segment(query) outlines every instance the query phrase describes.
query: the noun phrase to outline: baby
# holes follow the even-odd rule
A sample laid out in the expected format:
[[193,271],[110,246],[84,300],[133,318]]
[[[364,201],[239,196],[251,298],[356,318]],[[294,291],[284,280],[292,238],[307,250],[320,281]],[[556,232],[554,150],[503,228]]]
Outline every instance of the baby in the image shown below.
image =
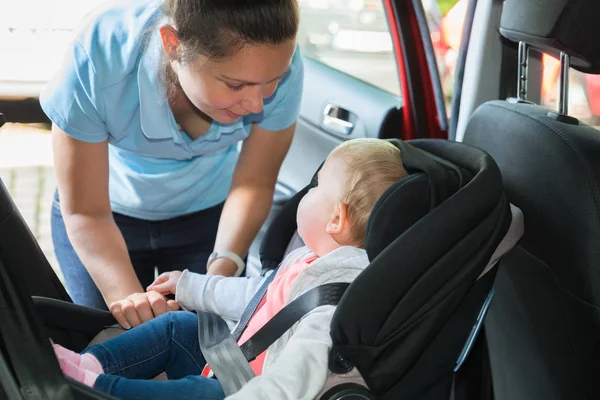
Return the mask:
[[[286,305],[305,292],[320,285],[337,282],[351,282],[370,264],[364,246],[367,221],[377,200],[392,184],[406,176],[399,149],[387,141],[376,139],[357,139],[344,142],[332,151],[318,174],[315,186],[302,198],[297,211],[298,233],[306,245],[292,252],[286,257],[239,341],[242,345]],[[220,400],[226,397],[218,380],[202,376],[205,361],[198,343],[198,320],[194,312],[180,311],[162,315],[102,344],[89,347],[81,355],[54,344],[55,351],[63,372],[72,378],[121,399],[177,399]],[[324,386],[328,373],[328,357],[332,344],[329,329],[335,306],[320,306],[311,311],[250,364],[256,376],[237,393],[226,398],[232,400],[263,399],[314,399]],[[250,300],[266,278],[234,278],[194,274],[186,270],[163,273],[149,288],[164,295],[175,294],[177,302],[185,308],[217,314],[227,320],[238,321]],[[167,372],[168,381],[149,380],[163,372]]]

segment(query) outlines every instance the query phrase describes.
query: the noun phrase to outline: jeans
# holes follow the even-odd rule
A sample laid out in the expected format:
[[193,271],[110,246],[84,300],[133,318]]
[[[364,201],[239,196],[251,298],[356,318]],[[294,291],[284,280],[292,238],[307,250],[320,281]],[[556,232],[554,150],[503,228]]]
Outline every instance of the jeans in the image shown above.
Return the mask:
[[[129,399],[220,400],[224,399],[225,395],[218,380],[200,376],[205,362],[198,343],[198,322],[196,314],[184,310],[165,314],[141,325],[101,344],[91,346],[83,352],[93,354],[100,362],[105,373],[99,376],[93,388],[121,399]],[[148,380],[165,371],[169,381],[158,381]]]
[[[154,279],[156,266],[159,273],[174,270],[188,269],[193,272],[206,273],[206,261],[213,250],[219,221],[223,204],[211,208],[168,220],[156,221],[144,220],[113,213],[113,217],[125,240],[131,261],[138,278],[145,289]],[[74,303],[94,308],[107,309],[103,297],[76,253],[67,235],[66,228],[60,209],[57,193],[52,206],[51,221],[52,236],[55,252],[63,274],[68,292]]]

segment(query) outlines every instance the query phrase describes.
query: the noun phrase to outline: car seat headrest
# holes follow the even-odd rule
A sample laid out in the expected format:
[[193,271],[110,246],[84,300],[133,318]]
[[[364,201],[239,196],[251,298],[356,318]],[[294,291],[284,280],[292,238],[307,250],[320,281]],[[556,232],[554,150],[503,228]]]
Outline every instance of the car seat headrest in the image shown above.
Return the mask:
[[600,74],[600,42],[596,39],[600,33],[600,8],[596,0],[505,0],[503,7],[500,32],[505,37],[516,42],[522,41],[542,51],[550,54],[558,58],[561,51],[571,55],[571,67],[586,73]]
[[[374,259],[383,250],[424,216],[451,196],[463,185],[473,177],[473,172],[454,163],[410,144],[396,139],[387,140],[401,150],[403,164],[409,176],[397,182],[386,191],[375,205],[367,224],[365,246],[370,260]],[[312,182],[288,201],[272,221],[270,227],[265,234],[260,249],[260,257],[263,271],[274,269],[280,263],[297,228],[295,215],[298,205],[302,198],[314,184],[316,171]]]
[[390,141],[401,149],[404,167],[410,175],[392,185],[381,197],[375,205],[368,221],[365,242],[367,253],[371,261],[392,242],[400,236],[430,211],[451,196],[459,187],[458,175],[451,169],[447,169],[444,162],[434,156],[407,143],[395,140]]

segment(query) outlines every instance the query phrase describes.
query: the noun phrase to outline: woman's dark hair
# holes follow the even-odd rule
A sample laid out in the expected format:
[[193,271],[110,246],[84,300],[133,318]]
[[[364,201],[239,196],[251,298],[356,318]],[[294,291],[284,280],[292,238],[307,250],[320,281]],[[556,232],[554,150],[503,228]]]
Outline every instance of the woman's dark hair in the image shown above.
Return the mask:
[[178,32],[181,44],[179,55],[180,61],[186,62],[194,61],[200,54],[211,59],[221,59],[230,57],[245,46],[258,44],[275,45],[282,43],[295,37],[298,30],[299,16],[297,0],[164,0],[164,12],[171,20]]

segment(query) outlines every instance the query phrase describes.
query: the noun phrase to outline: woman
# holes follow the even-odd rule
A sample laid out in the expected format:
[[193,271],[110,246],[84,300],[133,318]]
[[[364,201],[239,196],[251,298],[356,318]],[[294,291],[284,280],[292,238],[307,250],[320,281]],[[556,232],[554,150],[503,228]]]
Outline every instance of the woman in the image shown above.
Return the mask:
[[298,25],[297,0],[212,1],[208,0],[126,0],[112,3],[96,13],[77,35],[62,68],[40,95],[41,106],[52,121],[53,146],[58,189],[53,208],[52,230],[55,249],[70,294],[76,303],[94,307],[108,306],[114,315],[126,320],[125,328],[133,327],[178,306],[155,292],[144,293],[144,287],[153,281],[155,266],[161,272],[179,268],[207,274],[240,275],[244,256],[270,209],[278,171],[290,145],[298,116],[303,76],[302,62],[295,41]]

